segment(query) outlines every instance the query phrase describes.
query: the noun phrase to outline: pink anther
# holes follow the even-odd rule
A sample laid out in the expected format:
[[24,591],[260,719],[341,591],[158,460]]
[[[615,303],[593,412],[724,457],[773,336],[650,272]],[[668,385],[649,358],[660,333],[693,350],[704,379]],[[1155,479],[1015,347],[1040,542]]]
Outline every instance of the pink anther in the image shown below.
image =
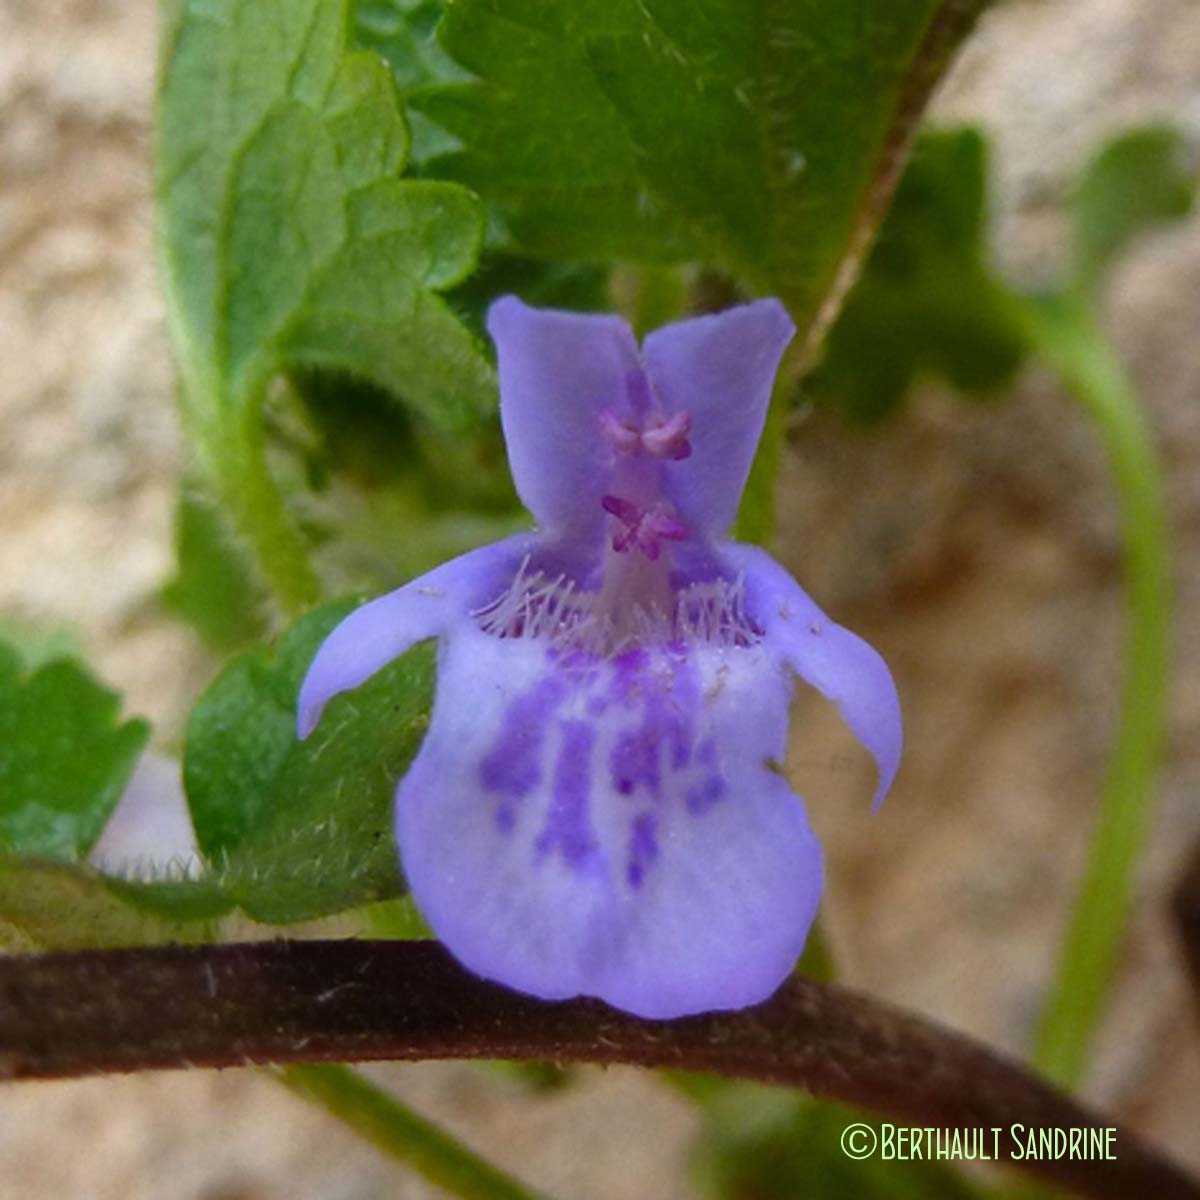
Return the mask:
[[660,554],[659,540],[685,540],[689,532],[685,524],[666,512],[643,509],[640,505],[625,499],[611,495],[605,495],[601,501],[602,507],[619,522],[620,527],[613,535],[612,546],[615,551],[624,552],[636,545],[649,559],[656,560]]
[[651,417],[640,436],[641,445],[650,456],[662,459],[680,460],[690,456],[691,448],[688,438],[691,428],[691,414],[684,409],[664,418]]
[[643,428],[634,418],[619,417],[607,408],[598,413],[598,423],[602,433],[622,454],[635,455],[643,451],[653,458],[679,460],[686,458],[692,453],[688,438],[691,428],[690,414],[686,411],[679,411],[666,418],[659,413],[649,416]]
[[632,420],[619,418],[607,408],[599,413],[598,420],[602,434],[623,454],[638,454],[642,447],[642,435],[638,426]]

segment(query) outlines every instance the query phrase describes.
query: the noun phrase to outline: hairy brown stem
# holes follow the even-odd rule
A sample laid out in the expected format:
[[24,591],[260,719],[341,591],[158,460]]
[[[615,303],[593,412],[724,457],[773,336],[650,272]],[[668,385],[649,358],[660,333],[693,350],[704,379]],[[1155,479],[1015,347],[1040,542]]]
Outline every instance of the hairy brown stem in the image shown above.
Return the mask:
[[[867,1107],[903,1125],[942,1128],[1092,1129],[1109,1125],[1005,1058],[963,1037],[849,990],[795,977],[769,1002],[750,1010],[663,1022],[641,1021],[589,1000],[546,1004],[480,981],[457,965],[433,942],[282,941],[203,947],[165,947],[62,953],[0,959],[0,1069],[9,1078],[47,1078],[189,1066],[220,1067],[255,1063],[482,1058],[619,1063],[698,1070],[804,1088],[818,1095]],[[1116,1131],[1116,1161],[1057,1160],[1022,1164],[1044,1179],[1097,1199],[1154,1196],[1156,1200],[1200,1200],[1200,1186],[1125,1130]]]

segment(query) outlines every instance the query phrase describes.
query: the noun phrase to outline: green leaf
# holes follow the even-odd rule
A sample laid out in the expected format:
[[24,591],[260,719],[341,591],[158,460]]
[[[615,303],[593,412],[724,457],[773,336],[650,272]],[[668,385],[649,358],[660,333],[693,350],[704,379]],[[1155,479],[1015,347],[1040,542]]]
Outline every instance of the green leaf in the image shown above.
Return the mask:
[[29,854],[72,861],[87,854],[117,802],[148,737],[149,725],[141,720],[119,721],[120,698],[96,682],[80,665],[68,660],[51,661],[24,678],[19,658],[12,649],[0,643],[0,851]]
[[436,294],[462,281],[474,266],[482,239],[482,210],[474,196],[455,184],[402,180],[409,138],[390,71],[375,53],[348,51],[346,0],[164,0],[161,85],[157,126],[157,205],[171,329],[181,371],[184,411],[207,482],[288,607],[300,609],[318,594],[302,541],[264,465],[260,408],[268,382],[285,367],[312,365],[349,372],[387,389],[437,427],[460,430],[493,405],[495,377],[477,341]]
[[[859,1138],[879,1137],[880,1123],[860,1111],[833,1103],[812,1101],[781,1090],[723,1081],[705,1098],[705,1124],[693,1152],[693,1173],[702,1196],[716,1200],[789,1200],[813,1194],[813,1181],[820,1180],[819,1195],[825,1200],[971,1200],[977,1193],[949,1167],[940,1161],[884,1161],[877,1152],[859,1160],[848,1154],[841,1139],[849,1126],[865,1126]],[[869,1139],[851,1145],[870,1146]]]
[[[491,242],[475,273],[447,296],[452,306],[484,343],[489,344],[483,321],[490,301],[503,294],[514,293],[535,306],[597,311],[609,307],[608,270],[595,266],[540,261],[511,252],[494,222]],[[469,83],[472,77],[443,50],[435,31],[446,9],[445,0],[353,0],[353,33],[356,46],[373,49],[387,61],[403,99],[432,85]],[[457,141],[419,112],[407,112],[413,135],[412,160],[422,166],[430,157],[457,149]]]
[[1136,238],[1159,225],[1188,216],[1195,201],[1197,173],[1195,152],[1179,131],[1167,125],[1149,125],[1125,131],[1104,145],[1087,166],[1078,181],[1072,202],[1074,224],[1071,268],[1072,280],[1083,292],[1095,292],[1116,260]]
[[1006,286],[991,272],[987,251],[987,146],[981,134],[970,128],[922,134],[864,270],[827,339],[823,360],[808,382],[811,395],[856,420],[875,420],[892,412],[916,380],[927,377],[943,379],[962,392],[989,395],[1011,379],[1025,354],[1025,340]]
[[620,1],[581,13],[577,0],[555,5],[504,0],[497,4],[469,3],[452,6],[440,30],[441,41],[451,56],[485,81],[415,91],[408,101],[464,143],[464,149],[433,160],[426,168],[433,173],[466,182],[506,214],[518,242],[542,256],[592,260],[628,257],[640,260],[687,258],[695,248],[683,223],[650,192],[641,176],[635,147],[621,125],[588,60],[588,38],[607,28],[619,28],[630,7]]
[[928,91],[983,3],[949,4],[935,0],[802,0],[785,6],[757,0],[463,0],[449,8],[440,32],[444,47],[480,81],[418,90],[409,101],[462,141],[462,148],[429,163],[429,171],[468,183],[504,214],[519,245],[539,255],[589,261],[618,259],[652,262],[700,256],[785,299],[802,326],[814,319],[855,239],[873,224],[888,196],[887,180]]
[[320,643],[353,605],[342,603],[322,607],[290,627],[272,655],[258,650],[235,658],[200,698],[189,723],[183,775],[197,837],[223,891],[256,919],[283,923],[305,920],[396,895],[402,891],[391,824],[392,793],[424,735],[432,690],[433,656],[430,647],[420,647],[390,665],[356,691],[333,701],[319,729],[303,743],[295,733],[296,696],[306,668]]
[[72,661],[52,661],[24,675],[16,652],[0,642],[0,948],[15,950],[127,946],[214,940],[218,920],[238,908],[273,923],[297,921],[370,904],[357,915],[374,936],[422,936],[423,924],[401,892],[390,826],[390,794],[424,732],[432,678],[431,654],[418,649],[359,690],[351,702],[335,701],[321,731],[301,746],[294,737],[295,692],[315,647],[351,605],[345,603],[319,610],[285,634],[274,657],[258,651],[236,658],[202,697],[189,730],[189,774],[194,818],[216,866],[199,875],[162,863],[159,874],[124,878],[103,874],[80,861],[92,847],[120,797],[149,731],[144,721],[117,722],[118,700]]
[[162,599],[168,609],[192,625],[208,644],[218,650],[233,650],[256,640],[265,633],[264,599],[215,507],[194,486],[184,482],[177,504],[174,523],[176,574],[163,590]]

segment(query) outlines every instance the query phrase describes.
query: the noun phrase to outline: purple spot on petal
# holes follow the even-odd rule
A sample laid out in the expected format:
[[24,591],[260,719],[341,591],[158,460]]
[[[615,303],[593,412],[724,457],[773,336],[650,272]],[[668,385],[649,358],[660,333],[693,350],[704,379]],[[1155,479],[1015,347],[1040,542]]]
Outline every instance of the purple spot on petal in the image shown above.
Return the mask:
[[551,802],[544,827],[536,843],[536,851],[539,859],[551,851],[558,851],[569,866],[579,868],[593,858],[598,849],[589,818],[592,755],[595,736],[593,726],[583,721],[570,720],[561,722],[562,739],[554,773]]
[[670,749],[672,770],[683,770],[691,761],[695,736],[694,715],[698,706],[699,689],[694,670],[684,657],[673,665],[671,689],[660,691],[654,704],[648,707],[648,717],[652,708],[655,717],[664,730]]
[[719,775],[711,775],[688,789],[686,797],[687,810],[694,815],[700,815],[708,811],[724,798],[727,788],[724,778]]
[[636,715],[635,722],[619,732],[612,747],[609,763],[612,787],[620,794],[631,795],[641,788],[657,799],[663,790],[663,771],[682,772],[692,762],[699,689],[695,671],[685,655],[672,656],[660,652],[652,657],[642,651],[628,651],[613,661],[611,695]]
[[529,691],[513,700],[505,712],[499,732],[489,752],[480,763],[480,781],[485,791],[498,794],[501,798],[496,813],[497,826],[503,832],[510,832],[516,820],[516,803],[535,789],[542,780],[542,761],[548,721],[566,696],[566,682],[556,673],[542,679]]
[[653,795],[657,796],[661,788],[659,732],[652,726],[648,724],[620,734],[610,755],[610,768],[613,785],[621,795],[630,795],[640,786],[645,788]]
[[639,646],[625,651],[615,657],[612,662],[612,683],[611,694],[613,700],[628,703],[636,699],[638,688],[643,684],[649,661],[648,652]]
[[657,836],[658,820],[653,813],[645,812],[638,815],[631,824],[627,873],[627,879],[634,889],[640,888],[648,868],[658,857],[660,852]]
[[690,714],[695,707],[691,696],[675,698],[665,715],[664,723],[671,750],[671,766],[674,771],[679,771],[687,767],[691,759],[694,739],[694,728]]

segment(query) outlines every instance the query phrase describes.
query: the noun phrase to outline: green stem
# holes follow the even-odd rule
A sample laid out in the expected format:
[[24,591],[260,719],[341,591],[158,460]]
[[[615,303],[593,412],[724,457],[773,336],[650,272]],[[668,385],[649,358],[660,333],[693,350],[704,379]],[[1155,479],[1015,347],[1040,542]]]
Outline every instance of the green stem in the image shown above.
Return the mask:
[[1079,299],[1023,305],[1024,320],[1034,344],[1095,423],[1108,457],[1118,501],[1124,550],[1125,672],[1118,726],[1087,865],[1067,929],[1057,977],[1036,1034],[1034,1060],[1041,1071],[1065,1088],[1079,1083],[1090,1044],[1103,1014],[1106,993],[1129,914],[1135,866],[1149,827],[1156,773],[1164,734],[1170,611],[1170,565],[1167,519],[1161,474],[1148,424],[1128,379],[1088,307]]
[[538,1195],[459,1144],[453,1137],[415,1113],[344,1065],[293,1065],[273,1070],[274,1076],[292,1092],[323,1107],[359,1135],[418,1173],[427,1181],[464,1200],[539,1200]]
[[268,468],[261,425],[247,420],[240,430],[222,438],[214,456],[218,494],[260,574],[274,598],[280,611],[287,617],[298,616],[321,599],[320,584],[301,535]]

